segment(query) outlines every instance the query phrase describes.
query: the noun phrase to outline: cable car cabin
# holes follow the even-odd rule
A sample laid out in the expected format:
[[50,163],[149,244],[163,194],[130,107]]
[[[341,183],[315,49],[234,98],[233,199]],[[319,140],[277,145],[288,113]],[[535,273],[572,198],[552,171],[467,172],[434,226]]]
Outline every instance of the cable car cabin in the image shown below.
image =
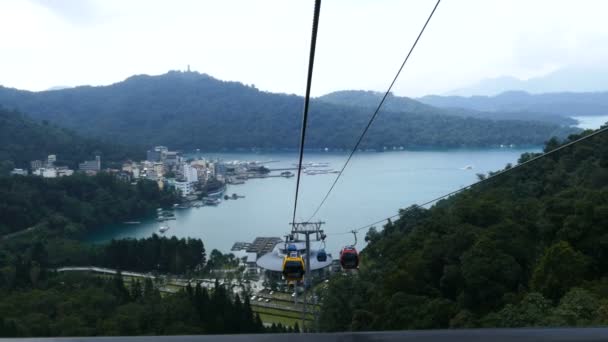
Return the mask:
[[327,259],[327,253],[325,252],[326,251],[322,249],[317,252],[317,260],[320,262],[325,262]]
[[305,267],[303,258],[295,253],[292,253],[284,258],[283,265],[283,269],[282,273],[285,279],[289,281],[298,281],[302,279],[304,275],[305,271]]
[[356,269],[358,268],[359,260],[359,256],[357,251],[354,246],[349,246],[343,248],[340,253],[340,262],[341,266],[345,269]]

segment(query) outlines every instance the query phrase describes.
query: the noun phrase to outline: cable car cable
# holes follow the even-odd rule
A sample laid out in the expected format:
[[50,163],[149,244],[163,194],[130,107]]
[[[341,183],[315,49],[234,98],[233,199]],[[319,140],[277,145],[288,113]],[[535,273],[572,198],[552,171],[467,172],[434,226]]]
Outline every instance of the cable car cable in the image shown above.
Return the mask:
[[[393,87],[396,81],[408,60],[434,14],[441,0],[437,0],[437,1],[434,7],[405,58],[377,107],[357,141],[337,176],[317,208],[307,221],[311,221],[325,203],[350,161],[354,154],[357,150],[365,135],[368,131]],[[299,177],[299,170],[298,175]]]
[[295,223],[296,217],[298,198],[300,183],[305,141],[306,132],[310,98],[310,94],[312,79],[316,46],[321,0],[315,0],[314,14],[313,21],[311,41],[309,59],[306,90],[303,115],[299,151],[299,160],[297,174],[296,189],[294,203],[292,223],[293,225]]
[[518,164],[507,169],[504,169],[485,178],[453,191],[430,200],[419,205],[415,204],[407,208],[399,210],[399,213],[366,225],[361,227],[340,233],[328,234],[329,235],[343,235],[350,234],[353,232],[357,232],[400,216],[403,214],[408,212],[415,208],[420,208],[428,205],[483,183],[496,178],[538,160],[571,146],[584,141],[607,131],[608,131],[608,126],[604,126],[604,127],[578,139],[565,144],[557,148],[539,155],[522,163]]

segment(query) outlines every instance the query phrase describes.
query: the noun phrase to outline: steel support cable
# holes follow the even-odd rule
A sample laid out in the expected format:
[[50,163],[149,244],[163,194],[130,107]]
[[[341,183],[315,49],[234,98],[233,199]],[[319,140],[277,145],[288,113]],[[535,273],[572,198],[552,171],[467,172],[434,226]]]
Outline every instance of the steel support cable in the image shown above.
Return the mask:
[[299,158],[297,174],[296,188],[293,211],[292,224],[294,224],[296,219],[297,206],[301,175],[305,141],[306,132],[310,98],[310,94],[312,79],[315,54],[319,19],[321,0],[315,0],[314,14],[313,21],[311,41],[309,59],[306,90],[302,123],[299,151]]
[[392,81],[374,112],[350,153],[347,159],[323,199],[308,220],[311,221],[326,201],[339,180],[354,154],[357,150],[367,132],[375,119],[397,80],[404,67],[407,62],[434,14],[441,0],[437,0],[437,1],[426,21],[397,72]]
[[478,185],[484,183],[515,170],[566,148],[591,138],[607,131],[608,131],[608,125],[602,128],[571,142],[565,144],[553,150],[541,154],[524,162],[507,169],[502,170],[476,182],[430,200],[419,205],[415,204],[407,208],[400,210],[398,214],[393,215],[374,222],[358,228],[349,230],[341,233],[327,234],[330,235],[343,235],[350,234],[354,231],[357,232],[395,218],[399,217],[415,208],[421,208],[448,197]]

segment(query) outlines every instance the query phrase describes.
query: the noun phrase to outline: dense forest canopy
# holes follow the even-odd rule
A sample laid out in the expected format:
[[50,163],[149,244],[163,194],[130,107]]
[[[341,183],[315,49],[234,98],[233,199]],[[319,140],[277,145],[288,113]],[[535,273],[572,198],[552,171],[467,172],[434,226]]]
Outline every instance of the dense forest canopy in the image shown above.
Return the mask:
[[521,91],[508,91],[495,96],[473,96],[469,97],[455,96],[443,96],[431,95],[416,99],[428,105],[444,108],[459,108],[471,110],[497,112],[506,111],[517,111],[543,113],[566,116],[601,115],[608,115],[608,92],[589,92],[573,93],[569,92],[536,94],[531,94]]
[[[52,91],[32,92],[0,87],[0,103],[9,108],[17,108],[38,120],[45,120],[74,130],[81,134],[119,143],[151,146],[159,143],[176,148],[212,150],[258,147],[268,149],[297,148],[303,100],[300,96],[264,92],[237,82],[224,82],[200,73],[173,71],[159,76],[133,76],[124,81],[108,86],[94,87],[86,86]],[[504,144],[539,144],[553,136],[564,137],[572,131],[550,123],[514,121],[498,121],[449,115],[442,110],[408,100],[414,104],[398,111],[385,111],[373,125],[362,147],[380,149],[384,146],[427,147],[479,147]],[[350,148],[371,115],[369,108],[314,100],[311,106],[307,144],[308,148]]]
[[162,296],[151,280],[135,281],[127,286],[119,275],[106,279],[86,274],[59,274],[43,278],[37,277],[34,285],[29,278],[17,289],[0,288],[0,294],[3,299],[0,305],[0,337],[55,336],[107,336],[152,335],[214,334],[237,333],[257,333],[265,331],[259,316],[252,312],[248,297],[241,299],[238,295],[232,296],[227,289],[216,284],[215,288],[210,291],[198,285],[168,296]]
[[0,106],[0,162],[6,162],[10,161],[11,165],[4,166],[0,173],[12,166],[24,168],[29,167],[30,160],[45,160],[49,154],[57,154],[57,164],[75,168],[81,161],[93,159],[96,153],[102,156],[102,164],[108,165],[107,161],[122,161],[128,158],[137,158],[142,159],[144,156],[143,149],[130,148],[85,137],[67,129],[59,127],[47,121],[37,122],[16,111],[9,110]]
[[125,221],[154,213],[156,208],[169,206],[178,201],[178,196],[174,192],[159,190],[156,182],[141,180],[134,185],[123,181],[111,174],[101,173],[94,176],[76,174],[72,176],[56,178],[45,178],[34,176],[22,176],[0,177],[0,235],[33,227],[41,226],[73,236],[88,230],[92,230],[107,224]]
[[[602,133],[442,201],[429,209],[415,207],[401,214],[397,221],[388,223],[381,232],[371,228],[366,237],[369,243],[362,253],[362,264],[358,275],[334,277],[324,297],[321,321],[325,330],[415,329],[473,327],[574,326],[608,325],[608,186],[608,134]],[[556,148],[560,144],[553,140],[546,145],[546,151]],[[523,154],[520,163],[530,159],[534,154]]]

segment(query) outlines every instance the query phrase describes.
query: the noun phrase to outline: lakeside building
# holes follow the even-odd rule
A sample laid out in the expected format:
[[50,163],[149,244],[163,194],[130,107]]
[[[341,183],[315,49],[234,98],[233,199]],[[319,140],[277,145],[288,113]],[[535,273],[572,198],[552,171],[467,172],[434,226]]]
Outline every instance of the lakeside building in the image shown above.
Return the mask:
[[17,175],[26,176],[28,175],[28,171],[24,169],[19,168],[15,168],[9,173],[12,175]]
[[164,146],[157,146],[152,149],[153,150],[148,150],[147,153],[147,161],[152,162],[162,162],[164,158],[164,153],[168,152],[168,148]]
[[231,251],[235,251],[246,250],[252,244],[249,242],[235,242],[231,248]]
[[192,194],[194,190],[194,188],[193,183],[188,182],[186,181],[182,181],[170,180],[168,185],[175,187],[175,189],[179,192],[182,197],[186,197]]
[[249,275],[256,275],[259,273],[259,269],[257,265],[257,254],[253,252],[247,252],[245,261],[246,271]]
[[32,172],[33,175],[41,176],[44,178],[54,178],[73,175],[74,171],[65,167],[51,167],[49,168],[41,168],[37,169]]
[[265,254],[269,252],[274,248],[277,243],[283,242],[283,239],[276,237],[256,237],[254,240],[246,249],[247,252],[254,252],[260,255]]
[[179,153],[179,152],[168,151],[164,153],[164,156],[163,163],[169,167],[176,166],[181,163],[181,157]]
[[154,163],[152,167],[154,171],[156,174],[157,178],[162,178],[165,172],[165,167],[163,163],[157,162],[155,163]]
[[99,172],[101,169],[101,165],[100,156],[95,156],[95,160],[85,161],[79,164],[78,170],[87,172],[89,171],[94,172]]
[[46,162],[47,167],[53,167],[55,163],[57,160],[57,158],[55,154],[52,154],[47,156],[47,164]]
[[155,170],[153,169],[148,169],[144,168],[142,176],[143,177],[149,180],[155,181],[159,180],[159,178]]
[[43,168],[44,164],[42,160],[32,160],[30,163],[30,168],[32,171],[37,170],[41,168]]
[[184,163],[182,167],[183,169],[183,175],[185,180],[190,183],[195,183],[199,181],[197,169],[188,164]]

